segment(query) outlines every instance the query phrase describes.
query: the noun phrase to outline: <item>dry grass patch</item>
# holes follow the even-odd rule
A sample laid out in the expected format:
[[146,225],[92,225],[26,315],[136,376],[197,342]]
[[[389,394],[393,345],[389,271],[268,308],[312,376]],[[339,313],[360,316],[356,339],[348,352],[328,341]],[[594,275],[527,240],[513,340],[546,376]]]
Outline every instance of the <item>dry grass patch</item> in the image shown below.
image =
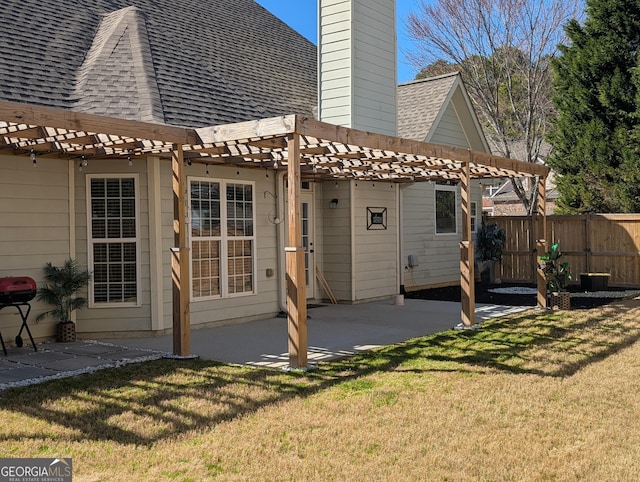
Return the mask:
[[487,323],[482,330],[439,333],[343,361],[324,364],[311,373],[292,374],[216,364],[200,360],[190,361],[161,360],[5,392],[1,396],[0,457],[74,457],[75,480],[475,480],[633,480],[639,472],[640,412],[640,301],[631,300],[594,310],[576,310],[566,313],[532,311]]

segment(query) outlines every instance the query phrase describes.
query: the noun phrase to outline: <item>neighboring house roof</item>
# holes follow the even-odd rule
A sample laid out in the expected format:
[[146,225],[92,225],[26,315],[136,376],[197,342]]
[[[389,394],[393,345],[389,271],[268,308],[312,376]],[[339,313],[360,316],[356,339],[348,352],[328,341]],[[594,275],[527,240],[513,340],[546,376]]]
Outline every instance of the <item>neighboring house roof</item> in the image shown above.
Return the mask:
[[[520,201],[517,195],[513,189],[513,186],[510,179],[506,179],[492,195],[486,198],[490,199],[494,204]],[[556,187],[555,179],[552,171],[548,176],[545,184],[546,194],[546,198],[548,201],[558,199],[559,193]]]
[[198,127],[289,114],[312,116],[317,102],[317,53],[314,45],[252,0],[5,0],[0,15],[0,99],[63,108],[115,117],[193,127]]
[[[509,144],[510,152],[510,158],[521,160],[526,162],[528,157],[526,145],[524,141],[514,141]],[[550,155],[552,147],[550,144],[543,140],[540,146],[540,150],[537,159],[537,163],[545,163],[546,158]],[[502,146],[491,139],[488,140],[492,152],[498,155],[505,156],[505,150]]]
[[449,107],[453,106],[456,112],[458,121],[466,136],[470,147],[475,150],[490,152],[489,148],[461,77],[458,72],[405,83],[398,85],[398,135],[401,137],[430,142],[435,133],[441,120]]

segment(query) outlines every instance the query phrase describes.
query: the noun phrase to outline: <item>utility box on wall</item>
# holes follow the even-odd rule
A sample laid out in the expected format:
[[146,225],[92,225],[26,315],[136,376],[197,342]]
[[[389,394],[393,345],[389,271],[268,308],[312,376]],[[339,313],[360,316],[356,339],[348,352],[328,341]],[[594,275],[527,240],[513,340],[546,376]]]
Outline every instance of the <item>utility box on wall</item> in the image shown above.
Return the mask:
[[408,257],[408,266],[412,268],[415,267],[419,266],[419,262],[418,257],[416,254],[410,254]]

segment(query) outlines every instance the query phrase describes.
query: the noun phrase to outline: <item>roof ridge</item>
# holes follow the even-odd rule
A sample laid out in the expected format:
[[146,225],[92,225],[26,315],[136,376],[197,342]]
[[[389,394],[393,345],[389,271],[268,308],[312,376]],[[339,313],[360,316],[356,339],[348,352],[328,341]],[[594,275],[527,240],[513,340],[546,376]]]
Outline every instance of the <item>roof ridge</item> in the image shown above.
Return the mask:
[[456,77],[460,75],[460,71],[454,71],[454,72],[443,74],[436,76],[417,79],[399,84],[399,86],[403,86],[408,85],[423,83],[440,80],[450,77]]
[[[74,88],[75,110],[125,117],[148,122],[164,123],[163,108],[152,59],[152,55],[147,33],[145,17],[136,6],[129,6],[104,15],[100,22],[90,47],[82,64],[76,74],[76,80]],[[121,90],[109,91],[108,86],[114,86],[114,78],[119,88],[129,91],[134,90],[138,101],[137,105],[118,105],[117,99],[122,99]]]

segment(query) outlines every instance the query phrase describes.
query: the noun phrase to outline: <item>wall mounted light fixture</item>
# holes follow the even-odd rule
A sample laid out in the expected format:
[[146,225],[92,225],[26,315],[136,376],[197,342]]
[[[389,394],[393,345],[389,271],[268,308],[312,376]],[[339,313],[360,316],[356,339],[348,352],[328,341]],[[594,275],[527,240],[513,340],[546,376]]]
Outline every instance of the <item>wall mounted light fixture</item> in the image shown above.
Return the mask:
[[335,198],[331,200],[329,205],[330,209],[336,209],[339,201],[337,200],[339,199]]

